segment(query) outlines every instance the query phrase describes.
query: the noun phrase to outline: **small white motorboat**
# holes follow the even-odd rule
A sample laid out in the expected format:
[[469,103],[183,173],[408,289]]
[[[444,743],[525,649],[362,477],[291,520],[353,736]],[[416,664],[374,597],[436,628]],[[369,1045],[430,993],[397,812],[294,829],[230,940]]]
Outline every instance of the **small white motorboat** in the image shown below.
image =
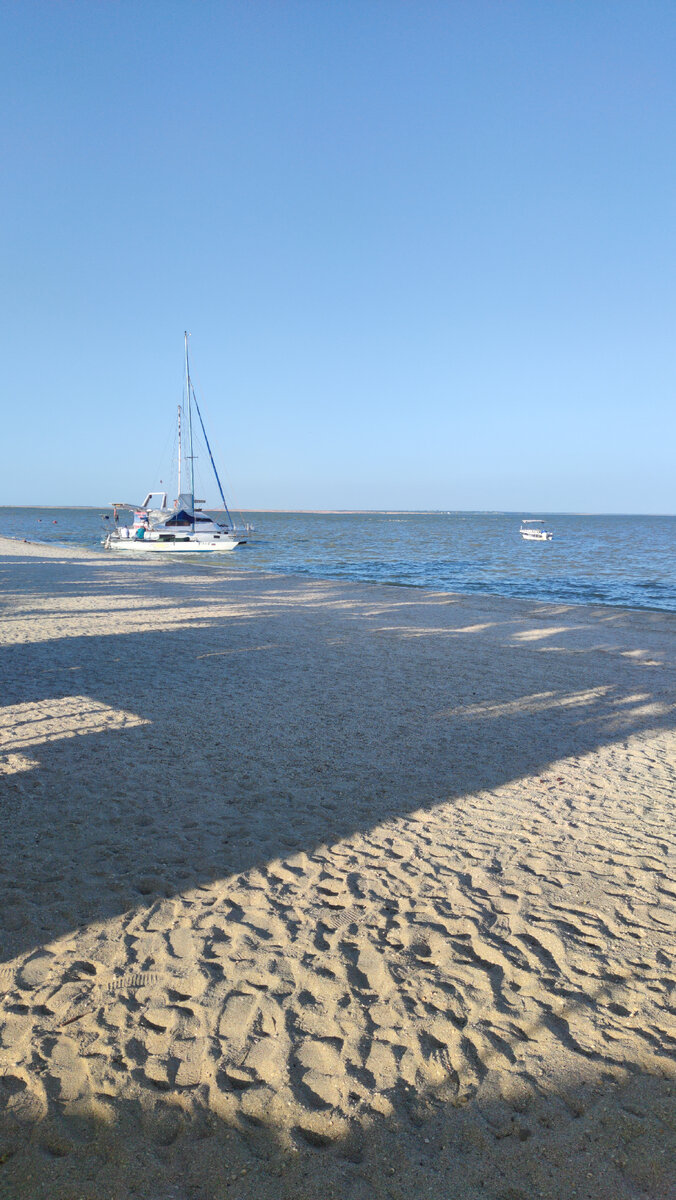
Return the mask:
[[525,540],[541,541],[552,540],[554,534],[545,528],[545,522],[541,519],[522,519],[520,530],[521,537]]

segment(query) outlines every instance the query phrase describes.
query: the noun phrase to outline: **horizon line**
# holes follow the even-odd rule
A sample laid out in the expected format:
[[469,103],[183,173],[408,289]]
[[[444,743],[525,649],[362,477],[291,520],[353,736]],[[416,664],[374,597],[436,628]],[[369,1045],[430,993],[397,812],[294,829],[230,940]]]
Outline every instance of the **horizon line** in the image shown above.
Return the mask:
[[[547,516],[573,516],[577,517],[616,516],[675,517],[676,513],[662,512],[644,512],[584,510],[513,509],[509,510],[487,509],[439,509],[429,508],[407,509],[385,508],[272,508],[230,507],[234,512],[241,515],[270,513],[286,515],[447,515],[518,516],[538,511]],[[15,510],[25,509],[37,511],[95,511],[114,508],[112,504],[88,505],[65,504],[61,505],[19,504],[0,504],[0,509]],[[210,512],[226,512],[225,507],[204,505],[204,510]]]

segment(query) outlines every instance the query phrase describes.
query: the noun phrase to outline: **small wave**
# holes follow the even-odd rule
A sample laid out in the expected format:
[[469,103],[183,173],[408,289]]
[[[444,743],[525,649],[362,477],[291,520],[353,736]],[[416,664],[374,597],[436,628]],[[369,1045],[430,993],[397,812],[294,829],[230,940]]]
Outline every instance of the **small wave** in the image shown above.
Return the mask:
[[[391,514],[341,514],[338,525],[333,514],[262,513],[256,515],[257,536],[222,562],[201,562],[208,570],[271,571],[304,578],[329,579],[473,594],[491,594],[533,601],[594,604],[676,612],[676,518],[551,516],[556,538],[523,554],[524,545],[518,537],[518,515],[497,513]],[[99,509],[55,510],[0,508],[0,534],[40,545],[83,546],[99,550],[104,527]],[[147,571],[148,561],[137,567]]]

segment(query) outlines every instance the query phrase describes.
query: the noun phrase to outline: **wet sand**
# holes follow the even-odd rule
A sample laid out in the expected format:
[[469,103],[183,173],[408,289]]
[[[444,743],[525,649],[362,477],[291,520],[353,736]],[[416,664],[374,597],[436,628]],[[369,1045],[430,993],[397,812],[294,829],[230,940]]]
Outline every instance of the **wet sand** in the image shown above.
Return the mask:
[[0,540],[0,816],[3,854],[0,858],[0,1197],[60,1200],[259,1200],[532,1199],[665,1200],[676,1195],[676,891],[674,855],[676,617],[668,614],[441,594],[395,587],[316,582],[185,564],[122,562],[109,555]]

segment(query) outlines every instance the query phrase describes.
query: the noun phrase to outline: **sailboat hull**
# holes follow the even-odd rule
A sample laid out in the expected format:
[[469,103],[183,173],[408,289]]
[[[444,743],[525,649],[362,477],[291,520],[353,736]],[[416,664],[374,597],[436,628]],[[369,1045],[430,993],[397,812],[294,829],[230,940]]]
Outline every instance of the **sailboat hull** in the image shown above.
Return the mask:
[[245,539],[236,539],[223,536],[218,540],[193,540],[189,538],[172,540],[124,538],[117,538],[110,534],[104,543],[104,548],[127,553],[136,554],[159,553],[170,554],[193,553],[222,553],[232,551],[238,546],[244,544]]

